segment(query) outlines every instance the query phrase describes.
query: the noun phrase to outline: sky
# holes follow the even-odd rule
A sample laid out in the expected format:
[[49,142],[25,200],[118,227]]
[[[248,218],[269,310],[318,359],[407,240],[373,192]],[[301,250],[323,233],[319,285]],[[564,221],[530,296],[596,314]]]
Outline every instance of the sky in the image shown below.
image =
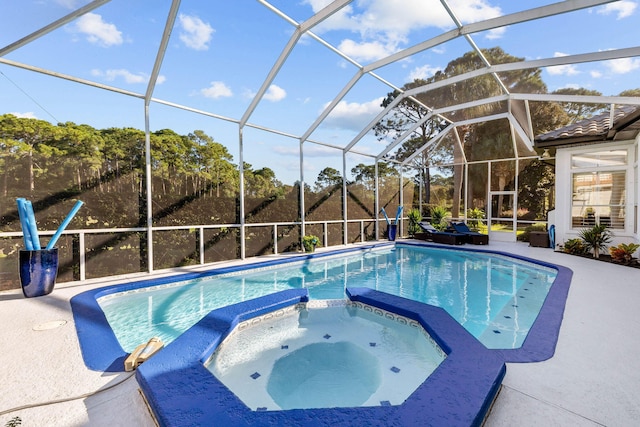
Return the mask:
[[[238,163],[240,142],[238,120],[247,114],[251,127],[242,128],[243,159],[257,169],[270,166],[282,182],[291,183],[299,179],[299,138],[311,128],[326,106],[359,74],[357,64],[364,66],[456,28],[439,0],[356,0],[312,29],[316,39],[305,34],[288,56],[253,112],[249,107],[296,29],[291,22],[303,22],[331,2],[327,0],[220,1],[182,0],[153,94],[153,98],[213,114],[215,118],[152,102],[149,109],[151,131],[168,128],[182,134],[201,129],[228,148]],[[113,0],[37,39],[6,54],[0,58],[140,94],[146,93],[171,1]],[[639,1],[623,0],[567,14],[474,34],[470,38],[479,48],[501,47],[509,54],[529,60],[633,47],[640,41]],[[86,123],[97,128],[130,127],[144,129],[144,107],[142,99],[122,95],[30,71],[0,62],[0,112],[58,122]],[[344,148],[381,110],[380,103],[392,86],[400,87],[416,78],[427,78],[473,48],[467,39],[457,38],[375,70],[375,76],[364,75],[342,99],[325,121],[311,133],[309,139]],[[587,63],[543,69],[542,77],[550,92],[565,87],[594,89],[605,95],[617,95],[623,90],[640,88],[640,57],[597,63]],[[89,2],[82,0],[0,0],[0,50]],[[449,0],[449,6],[462,25],[554,3],[550,1],[510,0]],[[325,165],[342,170],[342,151],[305,142],[304,181],[313,182]],[[377,154],[385,145],[369,133],[354,147],[359,153]],[[348,169],[359,162],[371,163],[371,157],[349,153],[346,160]],[[275,129],[281,133],[263,132],[260,128]],[[334,52],[343,52],[351,61]]]

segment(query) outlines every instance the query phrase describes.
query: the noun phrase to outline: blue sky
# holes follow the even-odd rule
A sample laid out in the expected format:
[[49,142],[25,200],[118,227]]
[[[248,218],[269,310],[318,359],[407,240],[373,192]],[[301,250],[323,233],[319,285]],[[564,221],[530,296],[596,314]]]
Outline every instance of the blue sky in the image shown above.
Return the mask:
[[[183,0],[154,93],[153,97],[236,120],[242,117],[295,28],[263,3],[253,0],[219,1]],[[28,44],[6,54],[3,58],[142,94],[146,89],[171,1],[114,0]],[[471,36],[480,48],[499,46],[512,55],[529,59],[546,58],[636,46],[640,38],[638,1],[624,0],[542,20],[536,20]],[[315,34],[363,66],[455,28],[454,24],[438,0],[362,0],[353,2],[314,29]],[[298,136],[305,132],[327,105],[357,73],[356,67],[313,38],[305,36],[298,42],[248,122]],[[60,122],[86,123],[98,128],[131,126],[144,129],[143,101],[35,73],[0,63],[0,112]],[[379,112],[381,99],[393,89],[373,77],[363,76],[310,139],[344,147]],[[623,90],[640,87],[640,57],[599,63],[589,63],[545,69],[542,76],[550,91],[565,87],[581,87],[597,90],[606,95],[616,95]],[[0,27],[0,49],[88,3],[80,0],[1,0]],[[257,168],[269,166],[288,184],[298,179],[298,140],[245,127],[244,134],[245,160]],[[416,78],[426,78],[472,48],[466,40],[459,38],[376,70],[377,76],[399,87]],[[238,125],[152,103],[150,110],[152,130],[171,128],[182,134],[201,129],[228,147],[238,160]],[[449,4],[459,20],[465,24],[554,3],[550,1],[474,0],[450,0]],[[305,144],[305,180],[312,182],[324,166],[343,167],[340,152],[313,144]],[[303,22],[330,2],[323,0],[274,0],[268,3],[295,21]],[[369,134],[355,148],[364,153],[377,153],[384,146]],[[349,155],[348,165],[371,161],[365,156]]]

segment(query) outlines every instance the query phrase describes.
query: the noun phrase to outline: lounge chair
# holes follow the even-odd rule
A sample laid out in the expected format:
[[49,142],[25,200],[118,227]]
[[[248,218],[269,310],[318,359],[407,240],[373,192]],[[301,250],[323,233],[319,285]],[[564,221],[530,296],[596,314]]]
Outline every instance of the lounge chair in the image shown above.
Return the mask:
[[452,222],[451,227],[455,233],[461,234],[465,236],[465,241],[472,244],[479,245],[487,245],[489,240],[489,236],[488,235],[472,231],[468,227],[464,222]]
[[464,235],[457,233],[447,232],[443,232],[439,231],[434,227],[430,224],[425,222],[419,222],[418,224],[423,231],[420,233],[416,233],[414,237],[421,240],[430,240],[436,243],[441,243],[453,245],[460,245],[465,243],[466,239]]

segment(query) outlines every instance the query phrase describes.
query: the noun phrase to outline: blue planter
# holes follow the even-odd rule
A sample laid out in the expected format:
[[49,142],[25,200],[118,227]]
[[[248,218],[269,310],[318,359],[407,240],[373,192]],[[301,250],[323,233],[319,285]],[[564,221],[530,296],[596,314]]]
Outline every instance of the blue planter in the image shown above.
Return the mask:
[[28,298],[46,295],[52,292],[55,284],[58,268],[58,249],[54,248],[49,250],[21,250],[19,257],[19,272],[22,289],[24,296]]
[[388,230],[387,232],[389,241],[394,241],[396,240],[397,228],[397,224],[389,224],[388,226]]

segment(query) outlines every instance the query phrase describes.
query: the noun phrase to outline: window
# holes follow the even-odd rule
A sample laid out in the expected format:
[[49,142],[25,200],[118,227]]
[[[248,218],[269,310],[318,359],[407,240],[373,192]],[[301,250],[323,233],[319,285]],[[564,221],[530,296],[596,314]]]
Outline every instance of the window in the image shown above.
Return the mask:
[[581,168],[606,167],[617,166],[625,166],[627,163],[627,149],[622,149],[620,150],[615,150],[577,154],[572,156],[572,169]]
[[614,229],[624,230],[625,226],[626,205],[627,149],[582,153],[572,155],[571,164],[573,170],[572,177],[572,228],[588,227],[597,224],[604,224]]

